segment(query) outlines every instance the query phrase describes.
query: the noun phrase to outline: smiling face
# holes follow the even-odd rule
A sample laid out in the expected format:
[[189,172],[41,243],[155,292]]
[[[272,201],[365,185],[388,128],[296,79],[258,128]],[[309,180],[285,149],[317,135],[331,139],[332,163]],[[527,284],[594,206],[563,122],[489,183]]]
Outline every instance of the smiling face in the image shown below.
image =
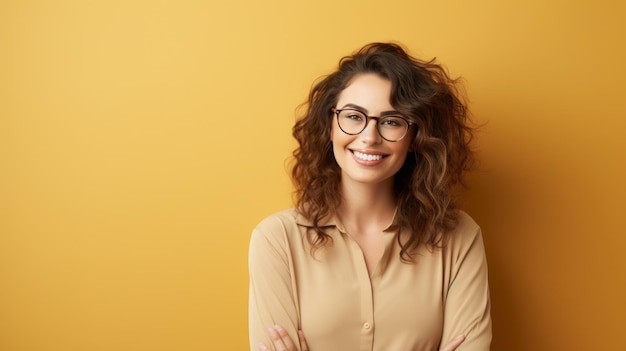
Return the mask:
[[[332,127],[331,137],[334,156],[341,169],[342,177],[342,182],[355,182],[376,185],[388,185],[393,184],[393,177],[403,165],[410,147],[412,137],[410,132],[401,140],[394,142],[387,141],[380,136],[374,119],[369,119],[366,128],[360,134],[350,135],[343,132],[339,127],[335,115]],[[340,94],[336,105],[336,109],[350,108],[359,110],[370,116],[377,116],[386,115],[395,111],[390,102],[392,82],[375,74],[368,73],[355,76],[350,83]]]

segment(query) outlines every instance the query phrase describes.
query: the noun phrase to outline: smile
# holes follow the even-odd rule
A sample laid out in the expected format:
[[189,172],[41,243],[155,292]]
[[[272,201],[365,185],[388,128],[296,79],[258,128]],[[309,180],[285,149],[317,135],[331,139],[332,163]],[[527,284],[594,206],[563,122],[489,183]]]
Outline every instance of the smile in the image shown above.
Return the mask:
[[365,161],[372,161],[381,160],[384,156],[379,154],[377,155],[362,153],[357,151],[353,151],[353,154],[359,159]]

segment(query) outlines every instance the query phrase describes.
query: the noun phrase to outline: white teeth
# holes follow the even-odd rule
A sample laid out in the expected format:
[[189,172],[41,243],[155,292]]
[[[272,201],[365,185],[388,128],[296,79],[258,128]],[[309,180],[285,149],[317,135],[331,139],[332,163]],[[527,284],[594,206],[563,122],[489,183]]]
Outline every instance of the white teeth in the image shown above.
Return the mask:
[[369,161],[378,160],[382,159],[382,155],[375,155],[367,154],[355,151],[354,150],[354,155],[358,158],[365,161]]

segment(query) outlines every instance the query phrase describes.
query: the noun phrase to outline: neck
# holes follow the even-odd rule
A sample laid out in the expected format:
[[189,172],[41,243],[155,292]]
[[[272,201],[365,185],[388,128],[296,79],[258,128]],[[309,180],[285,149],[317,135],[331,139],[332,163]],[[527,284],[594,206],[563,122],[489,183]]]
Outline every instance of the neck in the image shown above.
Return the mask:
[[390,181],[383,184],[374,185],[350,182],[351,183],[341,183],[342,203],[339,209],[339,214],[345,225],[356,228],[370,227],[372,226],[384,228],[390,224],[394,214],[396,206],[396,200],[393,191],[393,182]]

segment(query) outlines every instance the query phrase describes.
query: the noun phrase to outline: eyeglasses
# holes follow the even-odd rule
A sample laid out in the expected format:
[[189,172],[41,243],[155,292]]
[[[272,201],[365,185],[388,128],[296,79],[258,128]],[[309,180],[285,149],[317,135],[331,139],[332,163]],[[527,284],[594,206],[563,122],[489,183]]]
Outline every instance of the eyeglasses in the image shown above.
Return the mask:
[[398,141],[404,138],[407,133],[410,126],[414,124],[408,121],[403,117],[396,115],[389,115],[381,117],[368,116],[364,113],[358,110],[349,108],[343,109],[338,109],[332,108],[332,112],[336,115],[339,128],[345,133],[351,135],[356,135],[361,133],[367,126],[370,118],[376,120],[376,124],[378,132],[383,139],[392,142]]

